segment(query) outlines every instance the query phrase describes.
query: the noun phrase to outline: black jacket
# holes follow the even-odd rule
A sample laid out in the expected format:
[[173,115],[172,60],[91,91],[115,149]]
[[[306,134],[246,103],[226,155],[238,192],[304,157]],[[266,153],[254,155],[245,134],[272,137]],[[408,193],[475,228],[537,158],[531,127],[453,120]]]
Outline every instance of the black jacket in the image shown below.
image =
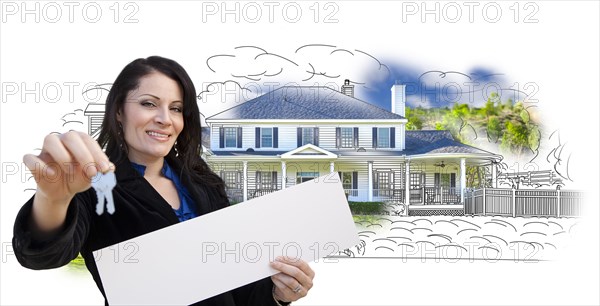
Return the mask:
[[[17,216],[14,227],[13,248],[18,261],[25,267],[33,269],[49,269],[66,265],[80,253],[85,260],[86,265],[103,295],[106,297],[93,256],[93,251],[175,224],[179,222],[172,208],[148,182],[133,167],[129,161],[126,160],[116,165],[117,184],[113,191],[116,212],[112,215],[105,213],[99,216],[95,212],[97,198],[93,187],[76,195],[69,206],[64,226],[55,232],[42,234],[33,227],[31,221],[31,213],[33,197],[23,206]],[[269,277],[194,304],[206,306],[276,305],[272,295],[273,282]],[[183,176],[182,181],[196,202],[208,199],[220,201],[217,206],[223,208],[229,204],[214,188],[192,184]],[[165,294],[177,294],[174,292],[165,292]]]

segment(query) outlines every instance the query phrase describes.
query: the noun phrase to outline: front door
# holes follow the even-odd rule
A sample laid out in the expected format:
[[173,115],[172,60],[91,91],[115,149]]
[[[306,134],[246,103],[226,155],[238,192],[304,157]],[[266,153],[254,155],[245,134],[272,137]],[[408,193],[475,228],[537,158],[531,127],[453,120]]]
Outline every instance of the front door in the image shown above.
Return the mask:
[[410,203],[422,203],[423,201],[423,191],[425,184],[425,173],[421,171],[422,172],[411,172],[410,175]]

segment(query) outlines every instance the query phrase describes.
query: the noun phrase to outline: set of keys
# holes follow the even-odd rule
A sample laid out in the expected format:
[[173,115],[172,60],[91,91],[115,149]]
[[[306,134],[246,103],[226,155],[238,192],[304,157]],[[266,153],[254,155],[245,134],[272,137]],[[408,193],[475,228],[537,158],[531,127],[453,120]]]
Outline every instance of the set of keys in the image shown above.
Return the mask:
[[115,212],[115,208],[112,191],[116,185],[116,181],[115,172],[110,171],[106,173],[98,172],[92,179],[92,186],[96,192],[97,197],[98,201],[96,208],[96,213],[101,216],[104,212],[105,204],[106,202],[106,209],[109,214],[113,214]]

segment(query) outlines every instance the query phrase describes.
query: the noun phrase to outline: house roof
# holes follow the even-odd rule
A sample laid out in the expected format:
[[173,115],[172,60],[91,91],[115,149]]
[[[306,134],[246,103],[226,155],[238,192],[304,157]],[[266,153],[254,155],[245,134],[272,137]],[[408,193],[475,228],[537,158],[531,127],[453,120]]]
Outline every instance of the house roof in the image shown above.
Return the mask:
[[208,121],[215,120],[248,119],[322,119],[405,119],[404,117],[364,101],[344,94],[328,87],[316,86],[284,86],[207,118]]
[[404,150],[405,154],[410,155],[415,155],[429,153],[448,153],[489,154],[494,154],[487,151],[476,148],[459,142],[454,140],[450,132],[446,130],[412,130],[410,131],[406,131],[406,145],[405,143],[406,150]]
[[106,105],[103,103],[89,103],[86,108],[84,112],[84,115],[88,116],[92,115],[96,115],[98,114],[102,115],[104,114]]

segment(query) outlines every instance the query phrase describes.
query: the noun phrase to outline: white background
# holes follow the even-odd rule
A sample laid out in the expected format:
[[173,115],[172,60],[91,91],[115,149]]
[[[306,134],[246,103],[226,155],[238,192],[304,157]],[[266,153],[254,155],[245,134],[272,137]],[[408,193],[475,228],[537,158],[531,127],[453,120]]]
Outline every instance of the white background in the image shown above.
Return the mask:
[[[312,264],[318,275],[310,295],[296,305],[419,304],[598,304],[598,185],[599,43],[599,2],[553,2],[517,3],[520,13],[515,23],[515,2],[496,2],[492,5],[502,10],[498,22],[488,22],[496,16],[492,8],[483,13],[484,2],[476,2],[472,16],[464,3],[450,4],[440,1],[439,23],[432,14],[423,21],[419,13],[403,17],[403,2],[331,2],[338,9],[335,23],[325,23],[325,3],[318,4],[321,10],[317,23],[314,18],[313,2],[297,2],[303,16],[295,23],[285,20],[295,16],[291,10],[287,16],[281,11],[284,3],[275,2],[271,24],[267,5],[259,3],[263,17],[256,23],[246,22],[255,15],[239,15],[240,23],[231,14],[222,22],[220,14],[203,17],[203,5],[189,1],[170,3],[156,1],[136,2],[126,8],[125,3],[96,2],[102,13],[101,19],[93,24],[94,10],[88,6],[87,16],[82,10],[87,2],[75,2],[71,23],[68,9],[64,2],[41,2],[38,15],[6,14],[5,9],[21,8],[21,2],[3,1],[0,37],[0,62],[2,88],[1,119],[1,150],[2,172],[0,237],[2,250],[0,303],[10,305],[103,304],[102,298],[90,277],[65,270],[33,271],[22,268],[11,253],[12,226],[18,209],[33,194],[23,190],[32,186],[23,181],[21,167],[15,175],[12,166],[21,164],[22,155],[40,147],[46,133],[63,130],[61,117],[77,108],[85,108],[88,102],[80,96],[84,83],[111,83],[123,67],[135,58],[159,55],[175,59],[187,69],[198,89],[203,82],[221,81],[228,76],[212,73],[204,63],[210,55],[230,53],[236,46],[255,45],[274,53],[291,54],[301,45],[319,43],[366,51],[383,61],[409,63],[423,70],[465,71],[481,66],[508,74],[515,83],[535,82],[540,88],[536,95],[548,129],[558,129],[572,152],[570,172],[575,181],[575,188],[588,191],[587,209],[579,235],[560,261],[534,263],[434,262],[356,259],[342,262]],[[55,83],[76,82],[74,102],[69,101],[68,87],[62,85],[62,95],[54,104],[43,98],[56,96],[53,92],[41,93],[37,104],[35,93],[20,97],[23,81],[28,89],[39,83],[41,89]],[[199,105],[209,114],[226,105]],[[6,94],[7,84],[18,84],[18,94]],[[136,8],[137,23],[122,22]],[[455,15],[454,7],[462,7],[461,15],[455,23],[449,22]],[[523,22],[536,7],[535,23]],[[56,23],[48,22],[57,17],[57,6],[62,16]],[[115,23],[115,10],[118,5],[120,13]],[[421,2],[404,2],[405,7]],[[36,8],[31,1],[26,8]],[[443,16],[444,4],[448,9]]]

